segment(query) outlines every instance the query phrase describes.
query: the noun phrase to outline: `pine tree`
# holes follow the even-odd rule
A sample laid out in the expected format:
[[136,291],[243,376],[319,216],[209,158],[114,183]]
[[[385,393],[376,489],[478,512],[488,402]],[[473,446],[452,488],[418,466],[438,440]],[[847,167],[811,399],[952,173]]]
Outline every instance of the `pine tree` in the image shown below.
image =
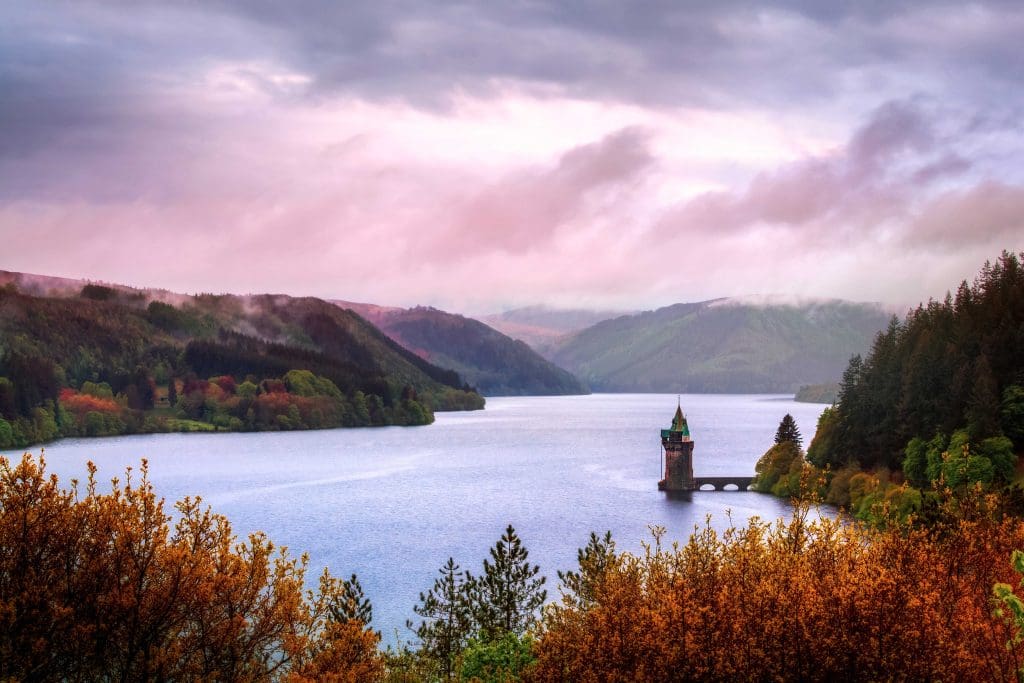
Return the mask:
[[331,618],[338,623],[345,623],[353,621],[359,621],[365,626],[369,625],[372,620],[372,606],[368,598],[364,594],[356,574],[352,574],[350,579],[342,581],[342,587],[341,596],[330,606]]
[[966,413],[969,428],[972,438],[979,440],[999,434],[1000,402],[997,383],[986,355],[982,354],[976,360],[974,366],[974,381]]
[[[467,575],[450,557],[448,561],[440,570],[440,576],[426,594],[420,593],[420,604],[414,607],[414,612],[424,620],[414,630],[420,642],[420,651],[438,663],[444,680],[451,679],[456,670],[456,664],[472,633],[473,617],[468,595],[471,584],[467,582]],[[412,622],[407,620],[407,627],[412,628]]]
[[854,394],[862,376],[863,368],[863,362],[860,353],[852,356],[843,374],[838,395],[838,402],[841,406],[854,398]]
[[546,599],[545,577],[539,575],[539,566],[528,564],[528,552],[523,546],[513,527],[509,525],[503,535],[490,551],[492,562],[484,560],[483,575],[478,580],[470,577],[475,620],[483,637],[488,640],[495,640],[508,633],[522,635],[535,619],[538,611]]
[[595,600],[595,588],[615,560],[615,543],[609,531],[602,537],[591,531],[588,545],[584,548],[578,549],[578,561],[579,571],[558,571],[557,575],[562,585],[561,590],[566,597],[571,599],[575,606],[585,609],[593,605]]
[[1019,450],[1024,449],[1024,386],[1016,385],[1011,385],[1004,389],[1000,409],[1000,423],[1002,430],[1012,441]]
[[794,419],[788,412],[783,418],[779,424],[775,438],[775,444],[780,444],[786,442],[794,442],[799,448],[802,444],[802,438]]

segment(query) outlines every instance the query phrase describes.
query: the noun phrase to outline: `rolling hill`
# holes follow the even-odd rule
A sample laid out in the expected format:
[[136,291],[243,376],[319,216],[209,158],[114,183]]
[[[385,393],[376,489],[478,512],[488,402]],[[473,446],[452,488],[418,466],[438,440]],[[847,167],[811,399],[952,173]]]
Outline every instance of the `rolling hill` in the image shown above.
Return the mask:
[[587,393],[587,388],[571,374],[542,357],[525,343],[511,338],[477,320],[427,307],[404,309],[337,301],[338,305],[355,311],[369,320],[400,344],[432,363],[455,371],[485,395],[562,395]]
[[272,295],[187,295],[0,271],[0,445],[24,445],[65,435],[103,435],[152,431],[300,429],[323,427],[430,423],[433,410],[482,409],[485,400],[454,371],[434,365],[398,344],[359,315],[319,299]]
[[793,392],[801,386],[837,380],[852,354],[867,352],[874,336],[886,325],[890,315],[878,305],[835,300],[796,304],[754,304],[741,300],[722,299],[695,303],[678,304],[651,311],[602,321],[567,338],[550,356],[555,363],[572,371],[596,391],[625,392],[699,392],[736,393]]

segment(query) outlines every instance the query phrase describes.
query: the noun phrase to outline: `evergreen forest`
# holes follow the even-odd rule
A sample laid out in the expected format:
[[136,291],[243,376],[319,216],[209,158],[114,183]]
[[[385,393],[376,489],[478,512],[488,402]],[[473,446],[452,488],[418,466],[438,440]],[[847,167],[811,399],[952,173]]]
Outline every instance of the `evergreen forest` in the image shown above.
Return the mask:
[[1020,457],[1024,444],[1024,256],[1004,251],[995,262],[986,263],[972,283],[964,281],[941,301],[931,300],[912,309],[902,321],[893,316],[886,329],[877,335],[867,356],[853,356],[844,372],[835,404],[824,411],[805,454],[796,441],[776,443],[758,464],[758,489],[789,497],[812,481],[826,502],[842,507],[867,520],[889,515],[905,518],[933,510],[942,489],[962,490],[978,484],[991,491],[1011,488],[1013,496],[1020,496]]

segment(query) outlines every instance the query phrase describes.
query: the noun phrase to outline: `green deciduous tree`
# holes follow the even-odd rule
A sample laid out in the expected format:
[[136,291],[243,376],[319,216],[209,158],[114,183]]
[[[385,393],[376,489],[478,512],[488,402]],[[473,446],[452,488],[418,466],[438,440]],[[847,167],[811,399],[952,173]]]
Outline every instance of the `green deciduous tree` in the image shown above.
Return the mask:
[[810,466],[804,460],[803,455],[797,443],[791,440],[785,440],[774,445],[760,458],[755,466],[756,475],[752,485],[755,490],[765,492],[784,497],[789,497],[799,494],[801,486],[801,480],[805,468]]
[[[1014,650],[1024,639],[1024,601],[1014,593],[1013,586],[998,581],[993,587],[993,593],[998,605],[994,614],[1013,628],[1013,635],[1006,644],[1007,650]],[[1011,557],[1011,564],[1018,575],[1024,575],[1024,554],[1019,550],[1013,550]],[[1017,680],[1024,680],[1024,668],[1017,670]],[[1018,585],[1024,589],[1024,577]]]
[[460,680],[474,683],[511,683],[518,681],[535,660],[532,652],[534,640],[528,635],[518,635],[514,633],[506,633],[497,639],[487,641],[473,640],[466,650]]

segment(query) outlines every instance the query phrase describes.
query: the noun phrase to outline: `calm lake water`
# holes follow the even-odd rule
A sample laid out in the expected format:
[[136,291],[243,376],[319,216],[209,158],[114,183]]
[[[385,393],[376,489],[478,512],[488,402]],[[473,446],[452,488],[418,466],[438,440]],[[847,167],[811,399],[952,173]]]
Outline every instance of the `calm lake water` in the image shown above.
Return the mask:
[[[754,516],[772,519],[789,514],[786,502],[753,492],[698,492],[671,500],[657,490],[661,464],[659,429],[668,427],[676,407],[676,395],[595,395],[579,397],[489,398],[485,412],[439,414],[433,426],[350,429],[282,433],[154,435],[62,440],[46,448],[47,467],[65,482],[72,477],[84,479],[88,459],[96,463],[103,481],[148,458],[154,487],[168,502],[199,494],[215,511],[227,515],[240,538],[259,529],[294,553],[309,552],[313,577],[326,565],[336,575],[357,574],[374,608],[374,624],[389,642],[411,636],[403,624],[448,557],[475,572],[508,523],[513,524],[549,582],[549,596],[557,595],[555,571],[575,567],[577,548],[586,544],[590,532],[611,530],[620,550],[638,550],[651,524],[666,526],[668,541],[683,540],[710,515],[715,528],[728,527],[727,510],[737,525]],[[770,444],[782,415],[791,412],[807,442],[824,406],[794,402],[787,396],[745,395],[683,395],[682,402],[695,443],[695,475],[747,475]]]

